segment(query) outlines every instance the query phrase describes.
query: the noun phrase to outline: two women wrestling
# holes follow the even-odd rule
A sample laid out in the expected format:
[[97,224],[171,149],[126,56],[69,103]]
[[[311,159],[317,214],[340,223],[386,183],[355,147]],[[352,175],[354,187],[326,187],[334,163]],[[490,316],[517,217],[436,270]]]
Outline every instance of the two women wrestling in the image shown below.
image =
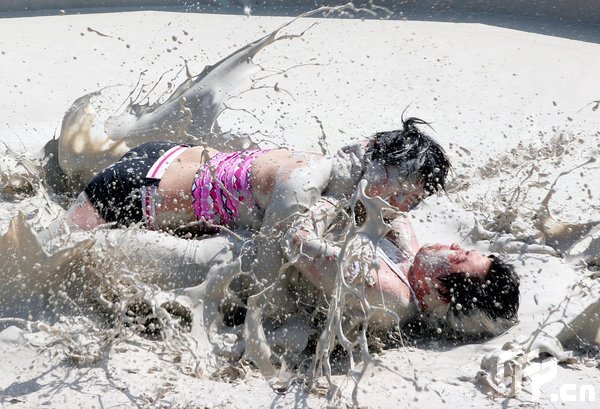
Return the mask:
[[[369,281],[365,294],[370,304],[391,312],[402,323],[421,313],[455,330],[470,335],[498,335],[516,322],[519,302],[519,279],[513,268],[497,257],[466,250],[455,244],[448,246],[439,244],[420,246],[404,214],[428,196],[443,189],[450,166],[447,156],[439,144],[416,126],[425,123],[415,117],[404,121],[402,130],[378,133],[366,141],[346,146],[333,155],[327,156],[281,149],[269,149],[223,152],[204,146],[181,145],[169,142],[151,142],[134,148],[119,161],[98,173],[90,182],[66,214],[65,223],[74,229],[91,229],[110,223],[117,227],[136,226],[173,233],[193,231],[196,236],[211,234],[221,229],[261,232],[277,238],[278,246],[266,250],[283,256],[315,287],[331,295],[336,278],[340,249],[333,239],[344,204],[356,191],[360,181],[366,182],[365,195],[385,199],[396,212],[390,223],[391,231],[370,249]],[[375,314],[370,318],[375,326],[396,325],[381,315]],[[357,273],[350,267],[345,274],[350,282]]]

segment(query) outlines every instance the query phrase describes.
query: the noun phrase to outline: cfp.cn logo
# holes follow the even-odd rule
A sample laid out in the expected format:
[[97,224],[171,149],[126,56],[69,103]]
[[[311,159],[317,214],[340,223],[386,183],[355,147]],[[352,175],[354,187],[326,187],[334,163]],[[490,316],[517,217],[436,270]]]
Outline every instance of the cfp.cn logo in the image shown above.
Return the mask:
[[[558,371],[558,360],[553,357],[546,358],[537,362],[533,360],[539,358],[539,349],[527,353],[517,350],[509,350],[496,353],[496,366],[492,370],[494,382],[505,389],[511,396],[515,396],[523,390],[523,381],[529,381],[531,397],[535,402],[541,398],[541,386],[555,379]],[[594,385],[588,384],[561,383],[557,391],[551,392],[549,396],[551,402],[594,402],[596,398],[596,391]]]

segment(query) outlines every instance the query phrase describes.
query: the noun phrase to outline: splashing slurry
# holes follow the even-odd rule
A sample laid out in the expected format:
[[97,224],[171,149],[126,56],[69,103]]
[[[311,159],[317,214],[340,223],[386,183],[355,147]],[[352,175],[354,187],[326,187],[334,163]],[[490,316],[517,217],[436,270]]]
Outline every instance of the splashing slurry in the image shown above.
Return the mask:
[[[497,192],[483,192],[475,196],[471,192],[468,199],[482,215],[481,222],[476,224],[470,237],[475,240],[484,239],[493,241],[492,250],[511,253],[525,252],[566,256],[568,260],[577,261],[598,267],[598,239],[596,233],[600,227],[600,218],[594,216],[599,210],[598,200],[587,180],[593,180],[597,172],[597,158],[600,151],[598,146],[594,146],[593,139],[587,141],[559,131],[548,141],[540,140],[526,146],[522,144],[496,159],[491,159],[477,171],[483,180],[500,179],[501,185]],[[550,209],[554,196],[572,202],[570,206],[558,208],[568,217],[582,220],[578,222],[567,223],[556,220]],[[575,201],[569,194],[573,189],[565,189],[570,183],[581,189],[584,197]],[[455,194],[461,190],[460,181],[464,180],[464,175],[459,175],[450,191]],[[590,179],[576,177],[578,172],[580,177],[589,174]],[[505,177],[509,172],[514,172],[510,178]],[[465,201],[465,197],[457,196],[458,200]],[[563,182],[560,178],[568,178],[569,182]],[[527,158],[534,159],[530,163]]]
[[[145,90],[133,89],[126,109],[118,115],[105,108],[111,87],[78,98],[64,116],[59,138],[46,146],[46,159],[24,156],[7,147],[0,160],[0,260],[0,343],[8,374],[0,374],[2,402],[26,405],[44,404],[64,396],[72,405],[85,404],[68,394],[87,387],[114,404],[157,407],[211,405],[250,407],[306,402],[323,405],[320,395],[337,404],[387,406],[390,400],[410,402],[431,398],[444,405],[474,395],[473,405],[490,404],[475,388],[493,396],[523,396],[521,391],[497,377],[503,350],[513,354],[523,365],[537,353],[551,354],[556,360],[585,368],[597,365],[598,325],[598,216],[597,186],[597,134],[557,132],[553,138],[521,143],[490,159],[486,151],[467,165],[469,139],[455,141],[454,172],[446,197],[432,198],[412,213],[419,234],[430,240],[454,242],[461,237],[484,250],[500,252],[516,265],[522,280],[520,323],[497,339],[463,344],[418,333],[419,322],[381,334],[369,326],[370,318],[379,313],[395,328],[400,319],[391,311],[368,303],[364,295],[374,246],[389,228],[380,217],[387,204],[358,190],[352,200],[366,206],[366,221],[357,227],[352,214],[329,240],[341,249],[332,297],[315,290],[302,274],[281,261],[277,220],[267,224],[256,238],[245,232],[227,232],[198,240],[135,228],[115,229],[102,228],[86,233],[71,231],[56,221],[69,199],[58,194],[78,192],[92,175],[140,142],[161,139],[201,144],[227,151],[263,144],[251,137],[222,131],[217,119],[231,107],[226,102],[244,91],[260,89],[252,76],[265,70],[252,60],[262,50],[280,40],[303,36],[279,33],[289,22],[193,76],[186,70],[186,79],[162,102],[149,104]],[[279,220],[315,204],[313,192],[288,192],[281,198]],[[97,24],[87,30],[103,41],[116,40],[114,33]],[[323,150],[326,132],[332,128],[319,112],[317,138]],[[344,272],[351,265],[361,264],[358,276],[349,281]],[[274,396],[271,391],[297,390],[296,398]],[[419,52],[408,40],[400,47],[410,56]],[[256,402],[249,401],[237,391],[247,387]],[[571,201],[568,184],[582,190]],[[219,400],[218,395],[234,396],[232,401]],[[25,374],[11,370],[29,365]],[[271,259],[264,256],[265,248],[273,250]],[[276,82],[269,96],[281,90]],[[337,172],[357,172],[350,166]],[[358,58],[354,49],[348,58]],[[571,373],[560,367],[567,379]]]
[[[246,370],[238,364],[242,356],[257,366],[264,376],[276,378],[278,387],[287,388],[294,375],[287,368],[294,368],[304,359],[309,339],[316,334],[315,321],[304,308],[292,312],[288,306],[265,298],[277,286],[269,285],[259,294],[250,295],[245,288],[261,286],[273,274],[253,271],[250,260],[255,254],[254,243],[238,234],[228,233],[201,240],[188,240],[135,228],[124,230],[99,229],[91,233],[75,232],[56,221],[39,236],[20,213],[10,224],[0,243],[1,255],[8,263],[2,269],[1,315],[3,327],[13,324],[47,333],[49,337],[40,343],[55,346],[76,366],[94,366],[116,350],[128,348],[126,339],[136,334],[161,338],[165,348],[175,355],[182,372],[198,375],[212,375],[226,379],[240,377]],[[59,139],[46,145],[46,160],[32,165],[22,161],[18,163],[23,169],[4,160],[2,169],[3,193],[13,199],[19,194],[32,194],[37,201],[51,201],[45,190],[48,185],[56,192],[77,191],[100,169],[115,161],[129,149],[143,142],[167,138],[174,141],[199,143],[224,150],[247,148],[255,145],[249,138],[221,132],[216,121],[227,100],[240,90],[251,85],[251,75],[259,69],[251,60],[261,49],[278,40],[293,38],[297,35],[276,35],[289,22],[261,39],[251,43],[194,77],[190,75],[165,102],[151,105],[132,102],[123,114],[102,119],[98,115],[102,106],[102,90],[79,98],[65,114]],[[318,362],[329,361],[335,341],[333,334],[321,336]],[[337,296],[339,306],[329,310],[338,320],[328,326],[341,324],[346,295],[340,292]],[[296,191],[294,209],[309,207],[316,200],[299,198]],[[57,208],[48,210],[50,218],[36,219],[40,227],[48,226]],[[348,353],[352,354],[354,348],[346,336],[337,333],[338,339],[343,339]],[[258,269],[283,271],[285,267],[264,264]],[[360,344],[367,359],[368,353],[366,337],[363,331]],[[364,305],[363,320],[369,315],[368,305]],[[360,299],[359,290],[353,290],[355,301]],[[287,297],[300,297],[296,292]],[[362,200],[370,203],[363,193]]]
[[224,102],[233,96],[235,92],[248,87],[251,82],[251,75],[260,69],[252,62],[252,58],[262,49],[277,40],[278,30],[246,46],[212,66],[208,66],[197,77],[187,73],[188,78],[162,103],[148,104],[130,103],[123,113],[100,121],[92,102],[102,91],[83,96],[76,101],[66,113],[58,142],[57,157],[60,168],[70,180],[78,182],[80,191],[97,172],[118,160],[128,151],[144,142],[168,139],[175,142],[201,144],[223,150],[245,149],[255,146],[247,137],[221,133],[216,120],[223,108]]

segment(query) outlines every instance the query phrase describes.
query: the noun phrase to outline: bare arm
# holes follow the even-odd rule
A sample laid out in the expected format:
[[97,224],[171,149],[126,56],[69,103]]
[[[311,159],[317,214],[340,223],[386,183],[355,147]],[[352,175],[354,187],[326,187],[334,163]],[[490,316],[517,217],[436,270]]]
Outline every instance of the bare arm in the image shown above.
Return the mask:
[[331,172],[331,160],[311,154],[296,154],[289,159],[285,165],[280,166],[275,176],[274,186],[268,203],[266,207],[261,229],[269,233],[274,229],[283,228],[295,213],[302,212],[315,205],[328,185]]
[[329,294],[333,291],[338,268],[338,259],[340,248],[324,238],[325,233],[337,217],[337,201],[322,198],[309,212],[298,217],[282,240],[283,251],[289,261],[293,263],[312,284]]
[[[314,286],[329,294],[333,292],[339,268],[338,258],[341,248],[325,238],[327,230],[336,220],[340,210],[336,206],[336,202],[328,199],[322,199],[305,215],[299,217],[285,236],[283,242],[283,249],[289,259]],[[399,315],[403,316],[410,299],[409,290],[399,277],[393,272],[388,264],[382,259],[378,259],[380,266],[379,270],[371,269],[370,274],[374,281],[365,288],[365,294],[370,305],[389,308]]]
[[260,280],[269,283],[274,283],[285,256],[280,245],[282,235],[289,230],[290,226],[299,213],[305,212],[307,208],[314,206],[320,198],[323,191],[327,185],[330,176],[331,166],[330,161],[312,155],[297,154],[299,155],[291,159],[297,159],[298,163],[289,162],[284,166],[280,166],[275,176],[275,184],[266,208],[259,234],[254,238],[257,248],[257,258],[261,260],[261,269],[256,269],[256,273]]

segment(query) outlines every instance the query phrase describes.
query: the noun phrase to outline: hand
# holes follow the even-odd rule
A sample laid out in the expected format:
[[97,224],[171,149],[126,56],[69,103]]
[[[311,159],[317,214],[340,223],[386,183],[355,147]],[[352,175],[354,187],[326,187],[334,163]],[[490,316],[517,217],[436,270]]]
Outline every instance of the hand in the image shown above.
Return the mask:
[[365,152],[364,147],[360,144],[352,144],[354,145],[349,145],[340,149],[338,153],[339,157],[344,161],[339,161],[344,164],[345,170],[351,176],[352,180],[357,180],[362,175],[363,169],[363,160]]

